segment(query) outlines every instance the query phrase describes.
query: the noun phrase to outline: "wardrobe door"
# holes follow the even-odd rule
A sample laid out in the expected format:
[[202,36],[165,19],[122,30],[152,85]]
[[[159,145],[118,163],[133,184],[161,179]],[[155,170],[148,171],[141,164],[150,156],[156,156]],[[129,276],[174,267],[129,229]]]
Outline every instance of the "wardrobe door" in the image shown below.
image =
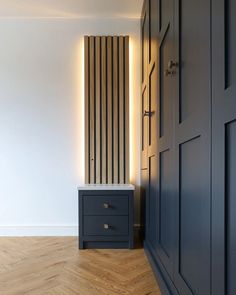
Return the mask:
[[157,214],[158,236],[157,247],[156,251],[161,262],[171,278],[173,274],[173,217],[173,90],[174,74],[172,69],[170,63],[173,58],[174,50],[173,52],[174,46],[173,40],[174,34],[174,24],[173,22],[174,4],[173,0],[160,0],[159,5],[159,35],[158,50],[159,54],[158,71],[158,77],[159,85],[158,90],[159,104],[158,137],[157,149],[158,153],[158,210]]
[[148,147],[149,135],[148,116],[145,115],[145,111],[147,111],[149,107],[148,95],[147,78],[148,55],[149,49],[149,9],[148,0],[144,4],[142,13],[141,24],[141,71],[142,75],[141,96],[141,200],[142,204],[141,213],[141,223],[144,228],[145,238],[147,235],[147,231],[149,227],[149,221],[148,214],[150,205],[149,204],[149,183],[148,160]]
[[[142,94],[142,131],[143,129],[142,138],[142,169],[147,171],[147,173],[142,172],[142,175],[147,176],[148,178],[145,195],[146,197],[146,240],[154,246],[156,245],[157,233],[157,183],[158,179],[157,170],[157,118],[158,114],[157,103],[157,93],[158,95],[157,86],[158,82],[157,73],[158,69],[157,62],[157,33],[156,29],[157,25],[157,16],[158,10],[157,1],[151,0],[147,0],[144,7],[142,27],[143,50],[142,74],[143,72]],[[143,179],[143,183],[145,183],[145,179]]]
[[211,58],[210,53],[211,45],[210,20],[211,0],[175,0],[176,57],[173,64],[174,69],[177,61],[179,65],[179,69],[176,73],[175,79],[176,83],[175,93],[176,97],[175,104],[175,170],[176,226],[175,264],[174,281],[180,295],[210,295],[210,277],[211,236],[210,228],[211,222],[211,160],[211,67]]
[[157,131],[158,109],[158,66],[157,37],[158,31],[157,33],[158,6],[156,0],[149,0],[149,41],[148,64],[147,70],[148,78],[147,76],[148,95],[149,107],[148,111],[149,129],[148,152],[148,160],[149,182],[149,186],[148,190],[149,196],[149,200],[150,204],[148,213],[149,219],[149,234],[148,239],[154,248],[156,247],[157,237],[157,211],[158,178],[157,155]]
[[236,270],[236,36],[235,32],[236,22],[235,14],[236,8],[236,4],[235,0],[212,0],[212,76],[213,80],[212,91],[212,172],[212,215],[213,219],[212,226],[212,294],[217,295],[236,295],[236,282],[235,278]]
[[141,113],[142,115],[141,124],[141,169],[143,170],[148,168],[148,160],[147,156],[148,152],[148,140],[149,142],[148,125],[149,121],[147,115],[145,115],[145,111],[147,111],[149,107],[148,97],[147,76],[148,59],[149,45],[149,8],[148,1],[146,1],[144,6],[143,9],[141,23],[141,36],[142,34],[141,46],[142,50],[141,55],[142,67],[141,71],[142,73],[141,100]]

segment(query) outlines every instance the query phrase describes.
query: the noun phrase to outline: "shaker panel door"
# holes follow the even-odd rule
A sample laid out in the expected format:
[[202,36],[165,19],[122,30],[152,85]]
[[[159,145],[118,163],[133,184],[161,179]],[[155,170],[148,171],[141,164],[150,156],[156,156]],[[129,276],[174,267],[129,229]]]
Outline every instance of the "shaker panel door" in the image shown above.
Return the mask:
[[212,3],[212,102],[212,215],[213,219],[212,224],[212,294],[217,295],[232,295],[236,294],[236,282],[235,278],[236,270],[236,184],[235,180],[236,178],[236,36],[235,32],[236,20],[235,16],[236,4],[235,0],[213,0]]

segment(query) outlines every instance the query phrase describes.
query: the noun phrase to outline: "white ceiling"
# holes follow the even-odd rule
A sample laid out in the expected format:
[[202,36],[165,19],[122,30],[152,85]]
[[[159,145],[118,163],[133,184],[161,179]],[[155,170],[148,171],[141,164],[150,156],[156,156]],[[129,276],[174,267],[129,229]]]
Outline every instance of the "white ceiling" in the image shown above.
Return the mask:
[[143,0],[0,0],[0,18],[41,18],[39,17],[45,18],[49,17],[62,18],[76,18],[99,17],[111,17],[138,18],[140,17]]

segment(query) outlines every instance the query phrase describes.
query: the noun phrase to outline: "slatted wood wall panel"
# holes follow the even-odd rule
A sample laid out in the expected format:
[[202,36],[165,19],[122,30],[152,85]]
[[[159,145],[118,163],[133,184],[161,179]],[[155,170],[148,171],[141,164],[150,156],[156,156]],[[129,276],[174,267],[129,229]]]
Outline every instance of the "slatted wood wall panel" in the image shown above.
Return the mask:
[[86,183],[129,183],[129,36],[85,36],[84,40],[85,56],[85,155],[86,159],[85,166],[85,179]]

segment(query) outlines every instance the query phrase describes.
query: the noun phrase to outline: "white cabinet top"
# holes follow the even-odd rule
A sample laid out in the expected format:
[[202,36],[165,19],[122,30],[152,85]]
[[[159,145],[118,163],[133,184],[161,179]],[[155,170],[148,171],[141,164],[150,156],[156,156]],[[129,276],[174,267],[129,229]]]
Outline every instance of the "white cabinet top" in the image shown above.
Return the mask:
[[130,184],[83,184],[85,185],[80,185],[78,186],[78,190],[133,190],[135,189],[134,185]]

